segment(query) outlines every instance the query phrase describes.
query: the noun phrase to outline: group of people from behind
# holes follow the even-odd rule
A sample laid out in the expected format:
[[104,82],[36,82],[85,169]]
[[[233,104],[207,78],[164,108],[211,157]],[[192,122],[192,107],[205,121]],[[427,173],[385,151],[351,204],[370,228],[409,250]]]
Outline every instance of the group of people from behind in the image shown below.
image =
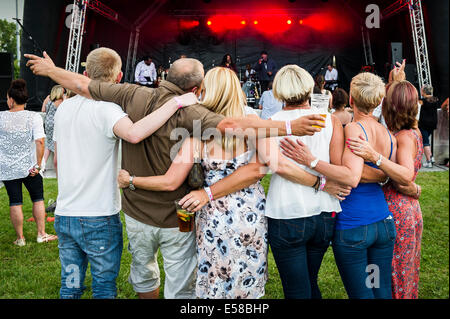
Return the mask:
[[[90,261],[94,298],[114,298],[117,294],[116,283],[122,252],[122,227],[118,212],[124,212],[132,260],[129,281],[140,298],[158,298],[160,277],[156,251],[161,250],[166,274],[164,293],[166,298],[260,298],[265,294],[268,272],[267,250],[270,245],[281,279],[285,298],[321,298],[318,276],[323,257],[331,242],[338,269],[349,298],[418,298],[418,288],[422,218],[418,199],[422,189],[414,183],[423,150],[420,132],[417,128],[418,91],[402,78],[386,86],[377,75],[362,72],[352,79],[348,103],[353,110],[352,121],[343,126],[341,118],[310,106],[315,82],[307,71],[295,65],[286,65],[274,75],[272,93],[282,108],[264,119],[248,114],[245,97],[236,74],[231,68],[215,67],[205,74],[200,61],[185,58],[175,61],[169,70],[167,78],[155,89],[129,84],[119,84],[121,60],[115,51],[100,47],[88,55],[85,76],[57,68],[45,53],[43,59],[29,54],[27,64],[35,74],[48,77],[79,95],[60,104],[55,120],[55,133],[59,196],[55,216],[55,229],[60,238],[59,252],[61,263],[61,298],[80,298],[84,290],[84,274]],[[196,212],[194,232],[179,232],[174,200],[188,211]],[[205,181],[200,189],[189,189],[187,179],[195,163],[201,163]],[[67,286],[68,264],[78,266],[81,275],[80,287]],[[333,102],[339,115],[345,105],[345,92],[334,91]],[[273,173],[267,198],[259,181],[269,170]],[[382,126],[371,114],[380,102],[387,127]],[[122,170],[118,173],[118,138],[122,138]],[[115,61],[113,70],[107,70],[101,58]],[[177,128],[183,128],[182,139],[170,139]],[[368,281],[367,269],[378,274],[376,282]],[[117,180],[123,191],[121,208],[118,199]],[[268,63],[262,58],[258,63],[265,71]],[[272,129],[278,130],[278,136],[271,136]],[[235,135],[224,135],[225,130],[231,130]]]

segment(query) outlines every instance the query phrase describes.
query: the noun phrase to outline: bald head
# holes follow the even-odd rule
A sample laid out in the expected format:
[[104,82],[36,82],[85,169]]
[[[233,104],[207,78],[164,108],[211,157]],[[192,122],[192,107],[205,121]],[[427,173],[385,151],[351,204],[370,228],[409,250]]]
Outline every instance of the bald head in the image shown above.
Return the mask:
[[201,62],[195,59],[189,58],[182,58],[175,61],[172,65],[168,72],[167,79],[170,82],[176,85],[184,91],[189,92],[194,88],[200,86],[202,82],[204,77],[204,73],[203,66]]

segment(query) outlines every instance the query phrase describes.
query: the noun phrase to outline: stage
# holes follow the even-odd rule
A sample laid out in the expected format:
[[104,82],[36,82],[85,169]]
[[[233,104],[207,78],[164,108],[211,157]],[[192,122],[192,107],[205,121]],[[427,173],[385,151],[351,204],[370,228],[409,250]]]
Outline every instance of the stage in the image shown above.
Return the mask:
[[[368,63],[361,30],[367,17],[366,6],[370,3],[377,4],[381,11],[396,1],[381,0],[375,1],[344,0],[314,1],[213,1],[192,0],[166,1],[135,1],[103,0],[109,11],[103,8],[103,12],[89,8],[86,13],[79,63],[84,62],[90,50],[99,46],[109,47],[117,51],[122,58],[124,77],[126,81],[133,81],[134,66],[147,54],[151,55],[157,69],[161,64],[165,69],[182,54],[201,60],[206,71],[219,64],[226,53],[230,54],[236,64],[241,80],[246,65],[256,63],[262,50],[266,50],[279,68],[287,64],[297,64],[309,71],[313,76],[325,73],[326,64],[334,62],[339,73],[339,86],[348,90],[350,79]],[[64,67],[66,63],[71,17],[73,13],[73,0],[45,0],[39,1],[25,0],[23,24],[43,50],[47,51],[58,66]],[[382,19],[380,27],[366,30],[370,37],[372,61],[377,74],[385,78],[392,61],[391,43],[402,43],[402,57],[407,59],[407,78],[418,87],[414,48],[407,8],[386,19]],[[432,81],[437,95],[442,98],[448,96],[448,41],[441,41],[448,38],[448,17],[438,13],[448,9],[448,1],[423,1],[425,25],[427,31]],[[47,79],[34,77],[25,65],[26,61],[21,59],[21,76],[28,82],[31,99],[28,105],[30,109],[40,110],[42,100],[47,96],[53,83]],[[21,52],[28,53],[38,51],[28,37],[22,37]],[[83,67],[78,64],[78,72],[83,72]]]

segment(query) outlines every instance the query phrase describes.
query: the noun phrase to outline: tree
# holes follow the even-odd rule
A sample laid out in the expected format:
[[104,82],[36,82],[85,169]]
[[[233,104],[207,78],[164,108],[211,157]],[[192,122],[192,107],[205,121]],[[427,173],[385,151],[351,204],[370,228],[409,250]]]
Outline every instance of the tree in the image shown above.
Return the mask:
[[15,73],[14,77],[18,79],[19,73],[19,67],[17,58],[16,45],[16,24],[13,22],[9,22],[5,19],[0,19],[0,52],[7,52],[12,54],[14,61],[14,73]]

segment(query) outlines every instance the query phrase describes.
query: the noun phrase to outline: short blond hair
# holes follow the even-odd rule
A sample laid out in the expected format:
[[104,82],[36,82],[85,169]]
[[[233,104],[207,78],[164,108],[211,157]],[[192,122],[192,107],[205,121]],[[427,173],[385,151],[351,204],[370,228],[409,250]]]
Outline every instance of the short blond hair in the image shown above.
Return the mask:
[[[242,89],[235,72],[227,68],[221,67],[215,67],[207,72],[203,81],[204,93],[204,98],[201,104],[210,110],[218,114],[224,115],[226,117],[241,117],[245,116],[245,107],[247,103],[246,97]],[[229,152],[236,148],[236,138],[233,138],[224,136],[222,139],[222,147]]]
[[380,104],[385,95],[385,84],[382,79],[378,76],[374,74],[368,72],[364,72],[357,75],[352,79],[350,86],[350,95],[356,107],[363,113],[368,114]]
[[65,91],[65,89],[60,85],[55,85],[54,87],[53,85],[50,95],[50,100],[54,102],[55,101],[61,99],[63,99]]
[[275,98],[287,104],[301,104],[308,100],[309,100],[314,88],[315,83],[311,75],[304,69],[296,65],[286,65],[277,72],[273,82],[273,93]]
[[117,78],[121,71],[122,63],[121,59],[117,52],[108,48],[102,47],[94,50],[89,53],[87,57],[86,64],[86,72],[90,79],[97,80],[105,82],[115,82]]

